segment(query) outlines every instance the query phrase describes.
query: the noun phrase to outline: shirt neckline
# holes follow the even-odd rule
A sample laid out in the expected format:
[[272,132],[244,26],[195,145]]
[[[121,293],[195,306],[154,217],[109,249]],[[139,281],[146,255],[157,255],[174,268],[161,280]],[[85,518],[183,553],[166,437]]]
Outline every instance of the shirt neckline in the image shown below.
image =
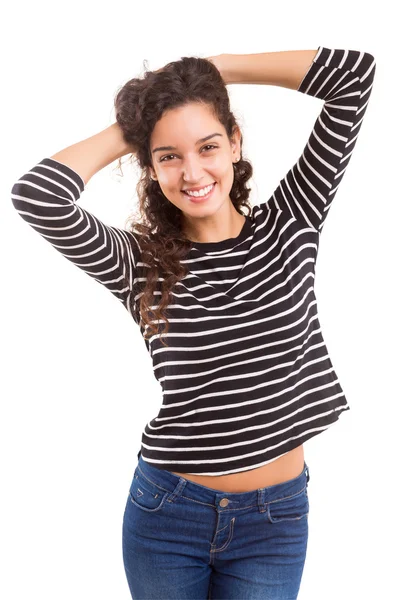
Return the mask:
[[251,217],[245,215],[245,221],[239,234],[235,237],[230,238],[216,242],[192,242],[192,249],[197,249],[203,251],[208,251],[225,250],[231,248],[244,240],[251,233],[252,223]]

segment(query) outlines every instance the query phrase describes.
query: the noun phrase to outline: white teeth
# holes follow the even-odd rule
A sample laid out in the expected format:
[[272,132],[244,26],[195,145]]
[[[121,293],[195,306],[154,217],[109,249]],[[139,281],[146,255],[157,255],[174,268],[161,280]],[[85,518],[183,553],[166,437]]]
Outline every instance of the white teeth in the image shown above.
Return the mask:
[[213,187],[214,184],[211,185],[206,187],[201,190],[192,192],[190,191],[186,191],[187,194],[193,196],[202,196],[206,195],[210,192]]

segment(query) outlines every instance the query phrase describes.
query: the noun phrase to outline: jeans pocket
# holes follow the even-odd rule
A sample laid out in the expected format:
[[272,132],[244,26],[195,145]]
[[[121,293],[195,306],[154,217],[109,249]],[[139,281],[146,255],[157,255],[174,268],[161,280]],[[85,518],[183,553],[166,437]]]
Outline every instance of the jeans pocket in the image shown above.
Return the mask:
[[293,495],[273,501],[268,504],[267,512],[268,518],[271,523],[275,523],[287,521],[294,521],[302,519],[308,516],[309,512],[309,502],[307,490],[307,486],[303,490]]
[[129,498],[132,504],[147,512],[155,512],[161,510],[170,492],[165,491],[158,487],[144,476],[138,468],[135,471],[134,476],[129,491]]

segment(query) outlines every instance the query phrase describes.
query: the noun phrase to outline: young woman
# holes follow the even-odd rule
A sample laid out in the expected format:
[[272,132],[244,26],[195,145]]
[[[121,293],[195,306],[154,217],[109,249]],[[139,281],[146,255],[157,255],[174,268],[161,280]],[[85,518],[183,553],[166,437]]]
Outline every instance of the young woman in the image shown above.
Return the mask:
[[[375,58],[367,52],[320,47],[313,50],[181,59],[126,83],[115,97],[116,122],[101,132],[40,161],[13,185],[12,202],[21,216],[69,260],[111,291],[139,325],[164,397],[159,413],[145,428],[123,519],[123,558],[132,598],[250,598],[296,599],[305,563],[308,535],[308,467],[304,459],[303,443],[332,425],[349,406],[331,362],[320,327],[314,290],[315,267],[322,228],[354,149],[369,100],[375,72]],[[267,201],[252,207],[247,183],[254,171],[242,151],[242,134],[230,109],[227,83],[275,84],[321,99],[324,103],[303,152]],[[141,218],[128,230],[108,226],[77,204],[88,182],[96,172],[131,152],[143,172],[137,186]]]

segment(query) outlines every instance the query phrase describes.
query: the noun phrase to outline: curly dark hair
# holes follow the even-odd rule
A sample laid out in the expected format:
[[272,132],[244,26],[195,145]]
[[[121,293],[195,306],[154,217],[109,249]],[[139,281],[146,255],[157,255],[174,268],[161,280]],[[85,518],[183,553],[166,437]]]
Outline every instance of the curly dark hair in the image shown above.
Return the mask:
[[[150,138],[154,127],[165,111],[192,103],[198,103],[209,107],[218,121],[223,125],[230,141],[237,128],[237,122],[231,111],[227,87],[219,70],[211,61],[198,57],[183,57],[177,61],[169,63],[159,71],[146,71],[143,77],[131,79],[117,92],[114,101],[116,120],[122,131],[123,137],[133,150],[131,158],[135,159],[141,173],[136,189],[139,200],[138,212],[139,221],[131,222],[135,217],[128,217],[126,224],[130,223],[130,230],[139,241],[141,261],[147,265],[142,274],[147,284],[132,294],[132,312],[142,324],[145,339],[159,332],[159,323],[165,322],[164,334],[168,333],[169,325],[166,310],[171,300],[171,289],[188,274],[187,265],[179,263],[190,253],[193,242],[182,234],[182,212],[163,193],[158,182],[152,179],[150,170],[153,166],[150,145]],[[241,214],[244,207],[251,213],[251,206],[248,199],[251,189],[245,185],[254,172],[250,162],[242,158],[242,147],[243,139],[241,134],[240,139],[241,156],[239,161],[232,164],[234,175],[230,198],[236,210]],[[158,294],[162,296],[157,306],[152,310],[156,290],[161,283]],[[140,296],[139,308],[134,304]],[[121,158],[118,166],[121,170]]]

